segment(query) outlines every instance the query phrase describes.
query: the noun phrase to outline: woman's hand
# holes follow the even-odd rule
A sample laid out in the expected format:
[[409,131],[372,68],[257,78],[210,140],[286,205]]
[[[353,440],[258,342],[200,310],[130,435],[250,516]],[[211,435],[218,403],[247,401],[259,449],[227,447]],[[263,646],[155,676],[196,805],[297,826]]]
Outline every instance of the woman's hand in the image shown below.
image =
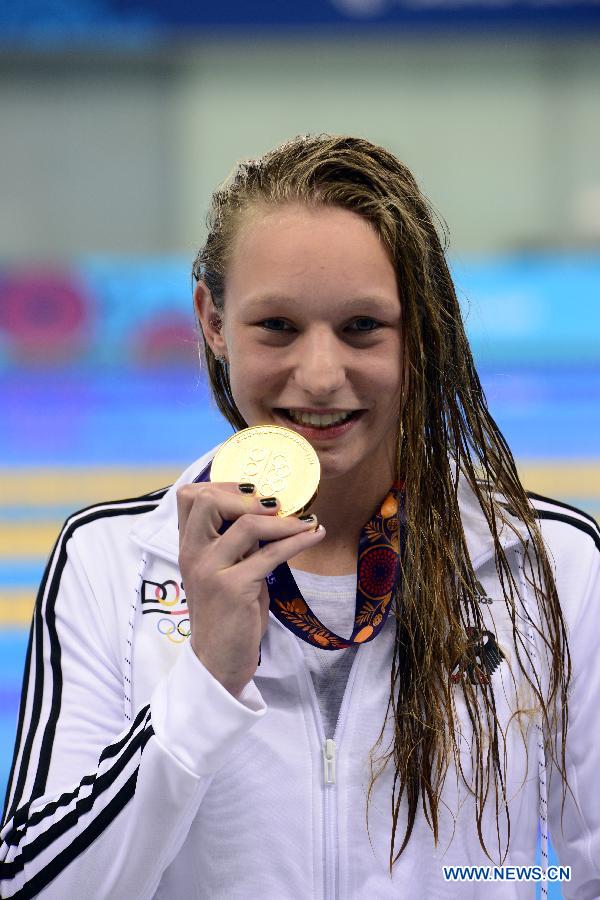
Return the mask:
[[[326,534],[322,525],[315,531],[316,519],[307,523],[294,516],[278,517],[279,500],[275,507],[265,507],[256,496],[241,493],[237,482],[208,483],[183,484],[177,491],[179,530],[179,561],[189,612],[192,648],[207,670],[234,696],[238,696],[257,670],[260,643],[268,624],[269,595],[265,579],[278,565],[320,542]],[[224,521],[233,523],[222,535],[218,533]],[[259,541],[270,541],[266,546],[259,548]]]

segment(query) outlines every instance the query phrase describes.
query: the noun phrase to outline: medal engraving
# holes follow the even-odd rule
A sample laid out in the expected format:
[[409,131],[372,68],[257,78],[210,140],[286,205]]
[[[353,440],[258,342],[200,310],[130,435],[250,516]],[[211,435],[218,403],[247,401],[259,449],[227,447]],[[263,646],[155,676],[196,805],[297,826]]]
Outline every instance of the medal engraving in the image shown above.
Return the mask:
[[256,492],[259,497],[276,496],[281,504],[277,514],[283,516],[300,514],[306,511],[317,495],[320,476],[320,464],[316,452],[310,443],[294,431],[280,426],[253,426],[236,433],[219,448],[212,462],[210,479],[214,482],[233,481],[250,481],[256,485]]
[[242,478],[252,478],[257,485],[257,492],[264,497],[273,496],[281,493],[287,488],[286,480],[293,470],[282,453],[270,453],[263,447],[252,448],[242,470]]

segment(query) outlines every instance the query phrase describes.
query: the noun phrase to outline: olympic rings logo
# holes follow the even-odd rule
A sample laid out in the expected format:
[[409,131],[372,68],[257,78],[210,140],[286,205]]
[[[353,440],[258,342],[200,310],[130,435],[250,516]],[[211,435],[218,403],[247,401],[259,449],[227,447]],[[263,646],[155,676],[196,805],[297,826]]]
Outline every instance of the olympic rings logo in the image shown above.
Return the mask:
[[189,637],[191,633],[190,622],[189,618],[185,618],[176,623],[171,620],[166,618],[162,618],[157,622],[157,626],[159,633],[166,636],[172,642],[176,644],[181,644],[185,639]]
[[169,607],[173,607],[180,603],[186,602],[181,593],[180,586],[175,580],[167,580],[164,582],[156,582],[144,580],[142,588],[142,604],[150,604],[157,602],[162,606]]
[[264,448],[256,447],[250,451],[242,470],[242,477],[251,478],[257,481],[261,479],[258,485],[258,492],[264,496],[272,496],[286,488],[286,480],[290,476],[292,469],[286,457],[280,453],[269,458],[269,451]]
[[260,472],[266,468],[266,461],[270,453],[266,448],[256,447],[250,450],[247,457],[242,470],[242,477],[252,478],[256,480]]

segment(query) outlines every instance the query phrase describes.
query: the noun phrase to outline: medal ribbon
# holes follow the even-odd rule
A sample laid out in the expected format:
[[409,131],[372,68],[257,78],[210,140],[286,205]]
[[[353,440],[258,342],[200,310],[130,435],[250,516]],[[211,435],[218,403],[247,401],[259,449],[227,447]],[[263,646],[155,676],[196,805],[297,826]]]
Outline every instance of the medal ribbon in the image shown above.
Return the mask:
[[[270,601],[270,609],[278,620],[300,639],[321,649],[338,650],[373,640],[384,626],[390,609],[390,603],[397,579],[401,580],[400,575],[400,556],[405,550],[405,481],[395,481],[372,519],[363,526],[359,538],[357,568],[357,589],[354,626],[350,637],[346,639],[334,633],[318,619],[304,599],[286,562],[279,565],[266,578]],[[211,462],[194,481],[205,482],[210,480]],[[223,534],[233,523],[224,521],[218,533]],[[259,541],[260,548],[269,542]]]

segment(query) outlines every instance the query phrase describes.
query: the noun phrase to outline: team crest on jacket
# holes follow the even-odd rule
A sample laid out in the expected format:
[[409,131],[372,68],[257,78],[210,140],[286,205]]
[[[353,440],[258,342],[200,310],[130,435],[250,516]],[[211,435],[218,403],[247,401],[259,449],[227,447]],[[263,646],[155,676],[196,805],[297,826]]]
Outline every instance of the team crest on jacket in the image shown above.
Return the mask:
[[476,662],[470,662],[458,661],[452,669],[450,677],[453,683],[459,683],[465,674],[472,684],[488,684],[493,673],[498,667],[505,655],[497,644],[494,634],[488,630],[467,626],[466,630],[469,640],[469,645],[473,648]]
[[165,639],[177,644],[183,642],[191,634],[188,608],[186,599],[183,593],[183,582],[178,582],[174,580],[167,580],[163,582],[156,582],[145,579],[142,583],[141,597],[142,615],[151,616],[155,621],[157,630]]

